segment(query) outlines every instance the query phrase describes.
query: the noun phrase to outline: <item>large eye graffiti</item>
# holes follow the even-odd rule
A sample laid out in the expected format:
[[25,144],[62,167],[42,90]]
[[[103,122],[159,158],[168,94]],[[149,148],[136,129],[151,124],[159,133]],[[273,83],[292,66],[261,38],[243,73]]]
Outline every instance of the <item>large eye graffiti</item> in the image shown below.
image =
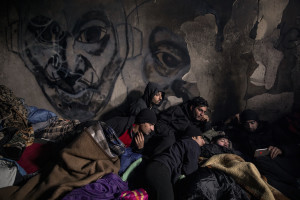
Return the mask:
[[186,67],[189,63],[190,62],[189,57],[185,51],[181,50],[181,47],[169,41],[165,41],[165,42],[155,44],[152,50],[152,55],[157,65],[155,65],[155,69],[159,75],[167,77],[168,76],[176,75],[182,68]]
[[111,27],[110,24],[103,19],[96,19],[89,21],[85,21],[78,24],[73,31],[73,32],[75,36],[75,48],[83,49],[84,50],[89,54],[100,56],[106,47],[108,42],[110,38],[111,31]]
[[199,92],[196,84],[187,82],[182,79],[185,74],[189,72],[190,66],[190,58],[185,40],[182,36],[177,34],[165,27],[156,27],[151,33],[149,37],[149,49],[150,51],[149,56],[145,57],[144,68],[144,76],[146,81],[150,81],[159,83],[165,90],[166,94],[170,96],[174,95],[179,98],[186,100],[190,97],[198,95]]
[[80,42],[87,43],[92,43],[99,42],[103,39],[107,32],[106,28],[97,26],[91,26],[93,27],[89,27],[81,31],[79,35],[76,40]]
[[76,46],[80,48],[85,50],[87,53],[98,56],[102,53],[105,48],[106,47],[109,40],[109,36],[108,29],[110,28],[103,25],[99,26],[92,26],[88,27],[84,26],[79,32],[78,36],[76,38]]
[[155,63],[153,67],[157,74],[163,77],[175,77],[181,71],[186,71],[187,73],[190,63],[190,58],[184,40],[179,36],[175,34],[167,29],[163,27],[156,27],[152,32],[149,38],[149,46],[152,58]]

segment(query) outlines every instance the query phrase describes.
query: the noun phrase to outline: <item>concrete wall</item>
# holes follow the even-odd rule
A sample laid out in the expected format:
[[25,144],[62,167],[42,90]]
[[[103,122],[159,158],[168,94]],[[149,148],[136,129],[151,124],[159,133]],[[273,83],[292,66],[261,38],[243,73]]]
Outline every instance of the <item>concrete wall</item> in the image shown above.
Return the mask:
[[226,1],[220,0],[154,0],[150,1],[144,0],[34,0],[12,2],[7,0],[1,8],[0,51],[0,84],[4,84],[13,90],[16,95],[25,99],[26,104],[50,110],[63,117],[83,120],[96,119],[137,97],[144,89],[148,81],[160,83],[165,89],[169,102],[165,105],[171,105],[198,95],[202,96],[209,101],[213,120],[224,119],[246,108],[256,109],[264,119],[273,120],[294,109],[299,109],[300,89],[300,44],[300,0],[294,0],[230,0]]

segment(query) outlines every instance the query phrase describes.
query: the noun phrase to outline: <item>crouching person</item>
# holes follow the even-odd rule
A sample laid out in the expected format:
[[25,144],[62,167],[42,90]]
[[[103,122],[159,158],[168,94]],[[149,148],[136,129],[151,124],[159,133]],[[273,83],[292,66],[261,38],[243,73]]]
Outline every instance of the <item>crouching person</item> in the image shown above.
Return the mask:
[[199,128],[193,126],[189,126],[185,132],[185,133],[181,139],[172,145],[169,149],[158,155],[153,158],[147,165],[145,169],[145,188],[149,195],[149,199],[166,200],[173,200],[174,198],[173,186],[178,179],[179,179],[180,175],[188,175],[192,173],[198,169],[198,158],[201,152],[200,146],[204,146],[205,142],[201,136],[202,133]]

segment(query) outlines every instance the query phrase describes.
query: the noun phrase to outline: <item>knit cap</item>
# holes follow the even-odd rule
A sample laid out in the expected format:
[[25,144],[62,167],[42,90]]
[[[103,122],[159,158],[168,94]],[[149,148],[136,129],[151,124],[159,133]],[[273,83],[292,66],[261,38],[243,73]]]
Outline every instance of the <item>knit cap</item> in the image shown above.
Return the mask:
[[153,112],[155,111],[153,111],[148,108],[141,110],[138,114],[135,119],[135,123],[138,124],[146,123],[155,124],[157,120],[156,114]]
[[247,109],[243,111],[240,115],[240,120],[242,123],[245,122],[249,120],[253,120],[258,121],[259,119],[258,115],[255,111],[250,109]]
[[200,136],[202,135],[202,131],[197,127],[192,125],[188,127],[184,133],[183,136],[189,137],[193,137]]

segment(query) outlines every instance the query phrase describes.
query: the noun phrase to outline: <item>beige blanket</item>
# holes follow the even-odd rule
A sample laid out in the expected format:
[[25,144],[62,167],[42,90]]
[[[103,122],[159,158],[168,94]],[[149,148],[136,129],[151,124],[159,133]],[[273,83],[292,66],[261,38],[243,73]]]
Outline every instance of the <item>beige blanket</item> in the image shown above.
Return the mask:
[[0,199],[6,200],[11,199],[22,199],[26,200],[43,199],[57,199],[62,197],[75,188],[83,186],[97,180],[106,174],[111,173],[115,173],[117,174],[120,168],[120,160],[109,151],[107,143],[104,137],[102,128],[98,124],[87,129],[71,144],[62,150],[59,156],[59,162],[53,164],[54,167],[49,168],[47,172],[44,171],[40,174],[33,177],[24,185],[22,187],[12,186],[0,189]]
[[258,170],[254,164],[250,162],[246,162],[240,157],[236,155],[232,154],[220,154],[212,157],[205,162],[201,167],[207,167],[220,170],[231,176],[235,181],[239,184],[250,194],[256,198],[262,200],[289,200],[282,193],[267,183],[262,177]]

